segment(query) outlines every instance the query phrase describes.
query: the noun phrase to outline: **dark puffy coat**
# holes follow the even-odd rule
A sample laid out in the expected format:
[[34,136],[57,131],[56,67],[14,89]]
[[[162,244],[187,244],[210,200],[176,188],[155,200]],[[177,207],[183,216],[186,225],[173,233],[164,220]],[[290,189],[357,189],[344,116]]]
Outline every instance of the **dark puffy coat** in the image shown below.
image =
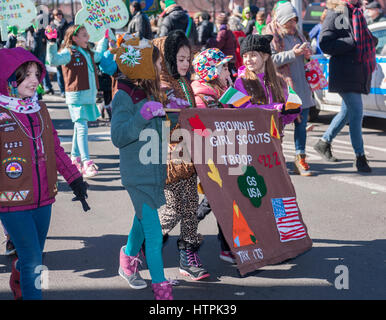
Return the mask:
[[147,15],[140,11],[137,11],[130,21],[128,25],[128,33],[133,34],[142,39],[143,38],[149,39],[149,40],[153,39],[153,34],[151,28],[150,22],[147,16]]
[[197,28],[198,37],[198,41],[200,45],[205,45],[209,39],[213,36],[213,32],[214,28],[213,23],[207,20],[203,20],[202,22]]
[[[177,30],[182,30],[185,34],[187,29],[190,18],[188,14],[183,8],[179,6],[174,6],[171,10],[167,10],[166,14],[163,16],[161,24],[159,33],[159,37],[167,36],[170,31]],[[195,25],[193,21],[192,22],[191,31],[188,37],[189,41],[190,41],[191,45],[197,45],[198,43],[197,30]]]
[[216,47],[222,51],[225,55],[231,55],[234,57],[231,62],[236,63],[236,58],[235,60],[236,54],[237,44],[235,36],[232,31],[228,30],[226,26],[227,25],[221,25],[220,29],[217,35],[216,41],[217,45]]
[[[349,9],[349,16],[347,26],[349,27],[343,28],[343,13],[335,10],[328,10],[326,17],[322,25],[319,46],[325,54],[331,55],[329,63],[329,92],[355,92],[363,94],[367,94],[370,92],[371,78],[372,75],[367,72],[364,64],[358,61],[356,47],[354,39],[352,23],[352,11]],[[336,23],[338,20],[342,24]]]

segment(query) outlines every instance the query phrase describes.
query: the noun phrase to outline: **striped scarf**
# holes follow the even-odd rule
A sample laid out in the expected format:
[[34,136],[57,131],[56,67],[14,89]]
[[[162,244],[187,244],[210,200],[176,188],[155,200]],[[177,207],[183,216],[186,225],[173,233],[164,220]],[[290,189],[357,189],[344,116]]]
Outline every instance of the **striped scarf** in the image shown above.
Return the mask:
[[344,0],[347,4],[348,8],[352,10],[352,19],[354,35],[354,39],[357,47],[358,61],[365,64],[368,72],[371,73],[375,70],[376,62],[375,40],[372,34],[368,28],[366,21],[364,17],[363,10],[361,6],[360,1],[355,5],[351,4],[348,0]]

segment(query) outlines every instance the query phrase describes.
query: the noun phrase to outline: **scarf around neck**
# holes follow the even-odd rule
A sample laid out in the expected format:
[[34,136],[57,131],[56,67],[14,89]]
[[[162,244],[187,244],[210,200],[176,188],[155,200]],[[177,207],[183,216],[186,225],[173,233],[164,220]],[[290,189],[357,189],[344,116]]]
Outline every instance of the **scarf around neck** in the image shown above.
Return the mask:
[[351,4],[348,0],[343,0],[346,2],[347,6],[352,12],[352,19],[354,38],[356,44],[357,50],[357,55],[358,61],[365,64],[368,72],[371,73],[375,70],[376,62],[375,40],[374,37],[368,28],[363,12],[363,10],[359,1],[356,5]]
[[37,94],[35,94],[34,97],[25,99],[17,98],[4,95],[0,95],[0,106],[4,108],[13,112],[27,114],[38,112],[41,108],[39,103]]

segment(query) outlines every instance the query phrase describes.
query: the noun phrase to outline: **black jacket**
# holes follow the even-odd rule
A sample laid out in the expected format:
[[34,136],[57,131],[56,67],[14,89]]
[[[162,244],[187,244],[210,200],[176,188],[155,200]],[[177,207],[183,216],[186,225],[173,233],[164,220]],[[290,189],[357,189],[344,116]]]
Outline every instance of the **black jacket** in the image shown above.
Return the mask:
[[195,24],[184,9],[180,6],[176,6],[166,14],[163,16],[162,20],[159,33],[159,37],[167,36],[170,31],[177,30],[182,30],[185,34],[188,26],[189,19],[191,19],[191,31],[188,37],[189,41],[190,41],[191,45],[197,45],[198,41],[197,30]]
[[149,40],[153,39],[153,34],[151,28],[150,22],[147,16],[147,15],[140,11],[137,11],[130,21],[128,25],[128,33],[133,34],[142,39],[143,38],[149,39]]
[[367,72],[364,64],[358,61],[357,54],[352,25],[352,11],[349,11],[349,16],[348,21],[343,21],[344,14],[333,10],[329,10],[322,25],[319,45],[323,52],[331,56],[329,63],[329,92],[355,92],[365,94],[370,93],[371,77],[372,75]]
[[200,45],[205,45],[210,38],[214,36],[213,33],[214,28],[213,23],[207,20],[203,20],[197,27],[198,41]]

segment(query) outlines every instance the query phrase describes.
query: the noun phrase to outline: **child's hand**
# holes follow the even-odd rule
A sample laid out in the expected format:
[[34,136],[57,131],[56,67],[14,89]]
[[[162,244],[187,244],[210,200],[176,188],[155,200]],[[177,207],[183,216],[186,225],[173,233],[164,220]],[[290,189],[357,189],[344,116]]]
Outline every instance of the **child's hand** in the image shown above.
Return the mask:
[[148,101],[150,102],[146,102],[142,107],[140,111],[141,116],[145,119],[148,120],[150,120],[155,117],[160,116],[165,116],[165,111],[163,108],[163,107],[162,103],[153,101]]
[[51,26],[47,26],[47,28],[45,30],[45,35],[50,42],[56,42],[57,36],[57,30],[52,28]]
[[183,109],[189,106],[190,106],[190,104],[189,102],[185,100],[180,98],[176,98],[175,96],[170,96],[169,99],[170,102],[167,104],[166,108],[175,109]]

